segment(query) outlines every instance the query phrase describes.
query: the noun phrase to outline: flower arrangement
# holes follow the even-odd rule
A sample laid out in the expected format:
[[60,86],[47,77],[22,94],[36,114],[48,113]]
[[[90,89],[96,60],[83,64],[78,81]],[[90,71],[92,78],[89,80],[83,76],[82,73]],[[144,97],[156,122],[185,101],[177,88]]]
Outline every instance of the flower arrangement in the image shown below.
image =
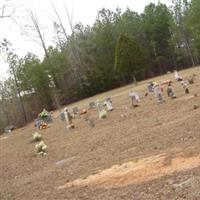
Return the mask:
[[42,140],[42,135],[40,133],[36,132],[33,134],[33,141],[38,142]]
[[46,155],[47,153],[47,145],[42,141],[39,142],[39,143],[35,145],[36,152],[41,155]]

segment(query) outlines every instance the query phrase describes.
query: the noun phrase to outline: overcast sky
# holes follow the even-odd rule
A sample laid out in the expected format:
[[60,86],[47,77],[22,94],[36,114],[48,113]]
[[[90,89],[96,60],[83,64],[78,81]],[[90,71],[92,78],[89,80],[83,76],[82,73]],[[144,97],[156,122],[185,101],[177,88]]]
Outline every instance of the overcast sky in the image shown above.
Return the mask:
[[[16,53],[20,56],[24,56],[27,52],[31,52],[35,54],[41,58],[43,57],[43,51],[41,47],[24,34],[27,29],[24,27],[32,23],[30,22],[28,15],[28,10],[32,10],[37,16],[41,25],[42,30],[44,31],[45,39],[47,44],[52,44],[53,36],[53,25],[52,20],[54,15],[52,9],[52,3],[54,4],[60,15],[66,27],[67,32],[70,34],[69,26],[67,21],[67,17],[64,5],[65,3],[67,6],[69,11],[73,16],[73,24],[80,22],[85,25],[92,25],[94,22],[97,15],[98,10],[105,8],[109,9],[114,10],[118,7],[123,11],[128,7],[132,10],[140,13],[143,12],[145,6],[151,2],[158,3],[158,0],[12,0],[14,6],[18,6],[16,10],[15,15],[17,22],[20,26],[15,23],[11,20],[7,19],[0,19],[0,42],[4,38],[8,39],[12,43],[14,48],[16,49]],[[8,69],[8,65],[4,63],[2,58],[0,58],[0,79],[7,77],[6,73]],[[171,0],[161,0],[159,1],[168,5],[168,7],[171,3]]]

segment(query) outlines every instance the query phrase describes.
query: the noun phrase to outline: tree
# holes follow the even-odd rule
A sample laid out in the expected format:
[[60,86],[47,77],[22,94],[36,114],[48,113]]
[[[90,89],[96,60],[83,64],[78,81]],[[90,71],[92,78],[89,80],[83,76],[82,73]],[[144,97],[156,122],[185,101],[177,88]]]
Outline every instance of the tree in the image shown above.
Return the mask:
[[149,4],[149,5],[145,7],[144,14],[141,15],[143,23],[142,27],[143,25],[142,31],[144,31],[144,42],[143,40],[145,54],[147,55],[148,61],[152,68],[151,70],[155,73],[154,74],[162,73],[166,71],[167,66],[171,66],[173,62],[172,61],[170,41],[171,37],[171,27],[173,20],[172,16],[169,10],[166,5],[159,3],[156,5],[152,3]]
[[199,13],[200,7],[200,0],[192,0],[190,4],[188,9],[185,14],[186,15],[184,19],[185,19],[186,26],[187,26],[189,31],[191,34],[193,40],[192,41],[194,45],[194,47],[196,47],[198,51],[198,53],[196,53],[196,58],[198,63],[199,63],[200,49],[200,25],[199,21],[200,17],[200,11]]
[[174,32],[176,38],[177,44],[175,45],[179,48],[176,50],[183,50],[184,57],[188,58],[188,64],[186,65],[190,65],[194,66],[196,65],[196,61],[195,61],[193,49],[192,44],[191,37],[189,33],[188,29],[185,22],[185,15],[189,7],[188,1],[186,0],[173,0],[173,5],[174,19],[175,23]]
[[141,48],[136,42],[129,39],[128,37],[121,35],[118,40],[116,47],[115,58],[115,68],[122,74],[123,78],[129,79],[132,78],[133,75],[139,75],[137,74],[143,70],[144,70],[144,58],[143,53]]
[[[46,59],[49,59],[48,51],[47,50],[47,46],[45,42],[45,39],[44,34],[41,29],[38,18],[37,18],[36,14],[33,13],[33,11],[29,11],[29,15],[32,22],[32,25],[29,25],[27,26],[29,30],[26,33],[27,36],[30,37],[43,48]],[[29,31],[35,32],[34,33],[32,36],[31,33]]]
[[9,65],[10,71],[11,76],[14,82],[19,100],[21,106],[24,119],[25,123],[27,122],[27,118],[25,109],[23,99],[21,94],[21,90],[19,86],[19,80],[16,72],[19,67],[20,69],[21,63],[21,61],[15,53],[13,52],[11,43],[5,39],[4,40],[1,44],[1,48],[3,52],[4,52],[6,56],[6,60]]

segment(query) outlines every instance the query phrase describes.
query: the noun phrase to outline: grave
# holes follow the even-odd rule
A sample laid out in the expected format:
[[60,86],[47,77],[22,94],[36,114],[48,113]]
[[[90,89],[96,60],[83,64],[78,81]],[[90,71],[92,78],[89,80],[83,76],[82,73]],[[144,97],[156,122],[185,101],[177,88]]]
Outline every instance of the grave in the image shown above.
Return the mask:
[[98,101],[96,104],[97,105],[97,109],[99,114],[99,119],[103,119],[107,117],[107,112],[104,108],[103,104]]
[[139,105],[138,104],[140,100],[138,93],[131,90],[129,93],[129,97],[131,98],[132,107],[138,107]]
[[89,127],[95,127],[95,125],[94,120],[88,115],[90,114],[87,114],[84,119],[88,124]]
[[60,117],[61,121],[65,122],[66,124],[66,126],[67,130],[72,129],[76,128],[75,127],[72,122],[72,116],[66,107],[65,109],[64,107],[64,111],[60,113]]
[[79,111],[78,107],[74,107],[72,110],[74,115],[79,115],[80,111]]
[[106,106],[107,111],[112,111],[113,110],[112,101],[110,97],[106,98],[104,102],[104,106]]
[[89,105],[89,109],[95,109],[96,107],[96,106],[95,102],[90,102]]

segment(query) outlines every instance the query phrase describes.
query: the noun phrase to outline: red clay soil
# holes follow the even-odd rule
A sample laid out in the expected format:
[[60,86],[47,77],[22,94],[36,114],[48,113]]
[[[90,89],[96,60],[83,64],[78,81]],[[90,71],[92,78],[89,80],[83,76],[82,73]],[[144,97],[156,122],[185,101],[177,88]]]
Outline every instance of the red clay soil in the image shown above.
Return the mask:
[[[185,95],[182,87],[179,82],[174,82],[173,85],[178,98],[174,100],[167,97],[165,87],[164,94],[166,102],[162,104],[157,104],[154,95],[143,97],[147,87],[144,81],[135,86],[127,86],[77,103],[77,105],[84,106],[92,100],[100,99],[104,96],[112,96],[114,111],[108,114],[108,119],[98,120],[97,112],[93,110],[89,112],[96,124],[95,128],[90,128],[85,120],[83,115],[79,118],[74,119],[75,129],[67,133],[64,125],[58,117],[58,112],[54,112],[54,123],[47,129],[41,131],[45,142],[48,147],[48,156],[41,156],[37,155],[34,148],[35,144],[31,141],[32,135],[36,130],[32,123],[22,129],[15,130],[11,134],[0,136],[0,199],[5,200],[71,200],[75,199],[102,200],[130,200],[134,199],[139,200],[172,200],[179,199],[200,200],[200,107],[200,68],[180,72],[184,76],[196,73],[195,83],[189,86],[190,94]],[[142,97],[140,106],[134,109],[130,108],[131,102],[127,95],[130,88],[134,88]],[[162,80],[173,79],[173,73],[156,79]]]

